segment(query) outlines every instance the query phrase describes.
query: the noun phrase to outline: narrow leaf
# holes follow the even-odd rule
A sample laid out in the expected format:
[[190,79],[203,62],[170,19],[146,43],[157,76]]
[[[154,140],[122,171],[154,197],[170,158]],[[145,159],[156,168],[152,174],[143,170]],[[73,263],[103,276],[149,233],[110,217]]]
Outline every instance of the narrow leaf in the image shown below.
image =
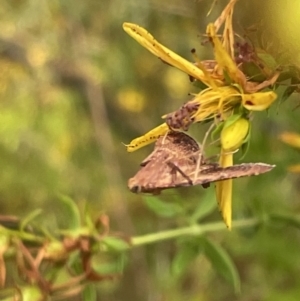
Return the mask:
[[25,217],[22,220],[20,225],[20,229],[21,231],[25,231],[26,226],[28,225],[30,221],[31,221],[37,216],[41,214],[42,210],[43,209],[37,209],[31,212]]
[[92,284],[87,284],[89,285],[86,285],[82,293],[83,299],[85,301],[96,301],[97,299],[96,287]]
[[60,204],[62,208],[61,209],[63,212],[63,217],[64,215],[66,222],[67,220],[67,228],[71,230],[74,230],[80,228],[81,224],[80,213],[78,208],[76,204],[72,199],[68,197],[63,195],[59,195]]
[[122,272],[124,268],[125,264],[127,260],[125,254],[121,254],[117,256],[106,256],[102,258],[100,255],[100,257],[96,255],[92,257],[91,264],[92,267],[94,271],[103,276],[107,275],[118,274]]
[[281,96],[279,100],[280,102],[281,103],[282,103],[288,99],[295,91],[297,87],[295,86],[288,86],[284,91]]
[[217,202],[215,200],[213,188],[212,190],[211,188],[199,202],[197,207],[193,213],[190,218],[190,222],[193,223],[194,223],[202,219],[210,214],[215,210],[217,206]]
[[184,273],[195,258],[201,253],[202,249],[200,243],[199,245],[199,240],[198,238],[191,241],[190,239],[189,241],[185,240],[181,243],[179,250],[173,260],[171,268],[172,272],[172,273],[175,277],[179,277],[180,276]]
[[152,196],[153,197],[144,197],[144,200],[149,209],[151,210],[158,215],[162,217],[166,217],[169,218],[177,216],[183,213],[184,211],[183,207],[182,207],[178,204],[166,202],[164,202],[157,198]]
[[206,257],[210,260],[212,264],[219,273],[221,275],[233,286],[235,293],[239,293],[240,291],[240,279],[236,267],[227,253],[221,246],[205,238],[203,238],[204,248],[205,253]]
[[106,237],[105,237],[100,241],[103,243],[110,249],[114,251],[124,251],[129,249],[129,245],[125,240],[118,237],[108,236]]

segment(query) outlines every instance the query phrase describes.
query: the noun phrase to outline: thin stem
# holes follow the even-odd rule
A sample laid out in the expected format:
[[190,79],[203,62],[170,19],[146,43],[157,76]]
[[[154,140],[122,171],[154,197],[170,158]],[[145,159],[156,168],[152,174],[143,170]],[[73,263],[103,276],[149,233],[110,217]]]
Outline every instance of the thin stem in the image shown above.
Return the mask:
[[[161,241],[177,238],[183,236],[199,236],[205,233],[211,232],[222,231],[227,229],[223,222],[215,222],[217,223],[212,223],[201,225],[197,224],[186,227],[181,228],[172,230],[162,231],[157,233],[140,236],[134,237],[131,240],[132,245],[135,247],[146,244],[157,243]],[[259,219],[255,218],[246,219],[240,220],[233,222],[233,229],[242,228],[252,227],[257,225],[263,222]]]

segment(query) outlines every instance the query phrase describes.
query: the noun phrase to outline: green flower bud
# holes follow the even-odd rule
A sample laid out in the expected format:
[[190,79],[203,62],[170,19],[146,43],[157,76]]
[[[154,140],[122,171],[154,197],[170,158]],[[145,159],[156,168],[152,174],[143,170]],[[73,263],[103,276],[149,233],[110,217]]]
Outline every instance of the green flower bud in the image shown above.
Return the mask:
[[248,120],[244,118],[240,118],[232,122],[230,117],[225,123],[221,133],[221,141],[222,149],[227,152],[235,151],[237,149],[244,143],[247,137],[249,130],[250,125]]

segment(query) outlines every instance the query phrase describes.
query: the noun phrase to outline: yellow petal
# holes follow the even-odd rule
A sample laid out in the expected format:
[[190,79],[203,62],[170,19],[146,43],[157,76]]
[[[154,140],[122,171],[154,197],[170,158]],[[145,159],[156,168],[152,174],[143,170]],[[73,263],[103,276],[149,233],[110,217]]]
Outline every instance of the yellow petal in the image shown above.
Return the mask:
[[288,171],[295,173],[300,173],[300,164],[296,164],[298,165],[293,165],[288,167]]
[[192,63],[186,60],[169,49],[161,44],[147,31],[142,27],[136,24],[130,23],[123,23],[123,29],[133,38],[139,43],[146,48],[152,53],[164,61],[171,65],[176,67],[191,76],[201,81],[207,85],[209,85],[209,83],[205,76],[203,72]]
[[221,14],[214,23],[214,25],[216,29],[217,32],[223,24],[227,18],[232,12],[230,11],[233,11],[233,8],[237,0],[231,0],[223,10]]
[[277,97],[276,93],[272,91],[268,91],[270,92],[261,92],[250,94],[243,94],[241,95],[242,99],[242,103],[245,108],[249,110],[256,111],[261,111],[266,109],[274,102]]
[[[219,208],[220,211],[224,221],[229,230],[231,229],[232,221],[232,179],[227,180],[221,181],[216,183],[216,195]],[[233,155],[231,154],[226,154],[222,149],[220,160],[220,165],[223,167],[232,166],[233,164]]]
[[214,49],[215,59],[217,61],[218,65],[223,71],[227,73],[230,78],[233,82],[238,84],[243,87],[244,87],[246,83],[246,79],[244,75],[238,68],[236,64],[229,54],[224,48],[219,38],[217,37],[215,28],[214,24],[209,24],[207,27],[207,33],[209,37],[210,37],[213,44]]
[[134,139],[127,145],[124,145],[127,147],[127,151],[129,152],[133,152],[149,144],[154,142],[161,136],[166,134],[169,130],[168,124],[164,123],[148,132],[144,135]]
[[279,138],[285,143],[297,148],[300,148],[300,135],[296,133],[290,132],[285,132],[281,134]]

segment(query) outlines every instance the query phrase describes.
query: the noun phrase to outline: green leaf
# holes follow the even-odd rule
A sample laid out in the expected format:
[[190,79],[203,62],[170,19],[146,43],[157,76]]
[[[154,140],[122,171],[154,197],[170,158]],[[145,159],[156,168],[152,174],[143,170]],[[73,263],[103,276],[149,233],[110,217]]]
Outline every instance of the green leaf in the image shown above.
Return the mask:
[[266,76],[260,71],[262,71],[261,68],[258,67],[256,63],[252,62],[243,62],[242,67],[242,71],[249,77],[251,77],[251,81],[257,82],[261,82],[265,80],[266,80]]
[[215,193],[213,189],[209,189],[211,190],[208,190],[204,197],[199,202],[197,207],[189,219],[191,223],[195,223],[200,220],[212,213],[216,208],[217,207],[217,203],[215,199],[214,194]]
[[299,217],[294,215],[295,214],[288,214],[272,213],[274,214],[270,214],[270,220],[273,222],[286,224],[286,225],[295,227],[299,229],[300,229],[300,219]]
[[20,289],[20,291],[22,298],[23,301],[40,301],[44,300],[44,297],[39,287],[37,286],[25,286]]
[[62,206],[61,210],[63,211],[63,217],[64,215],[66,222],[67,220],[67,229],[74,230],[79,229],[81,225],[81,221],[80,214],[79,210],[76,204],[72,199],[68,197],[63,195],[59,195],[59,199]]
[[182,276],[194,259],[201,253],[202,249],[201,244],[199,244],[199,238],[197,238],[197,239],[181,241],[181,245],[179,248],[179,250],[174,258],[172,262],[171,271],[172,269],[172,274],[176,277]]
[[92,267],[94,271],[103,276],[122,273],[124,269],[124,267],[127,261],[127,256],[123,253],[119,253],[118,256],[105,256],[102,254],[96,254],[92,257],[91,264]]
[[273,71],[275,71],[278,67],[278,63],[272,55],[262,49],[258,48],[255,48],[257,55],[262,62],[264,64]]
[[121,251],[125,251],[129,249],[129,243],[118,237],[108,236],[106,237],[104,237],[101,241],[101,243],[103,243],[111,250],[120,252]]
[[84,217],[83,215],[85,223],[85,224],[90,231],[92,233],[95,229],[95,225],[92,219],[90,212],[91,211],[88,203],[86,203],[84,207]]
[[221,275],[233,286],[235,293],[239,293],[240,291],[240,279],[236,267],[227,253],[221,246],[205,238],[203,238],[203,244],[206,257],[210,260],[212,264],[219,273]]
[[85,301],[96,301],[97,299],[97,293],[96,288],[94,284],[90,284],[86,285],[82,293],[83,299]]
[[26,226],[28,225],[30,221],[31,221],[37,216],[41,214],[42,210],[43,209],[37,209],[33,211],[26,216],[27,217],[22,218],[21,224],[20,225],[20,229],[21,231],[25,231]]
[[169,218],[177,216],[182,214],[184,211],[183,207],[178,204],[166,202],[161,201],[159,198],[151,196],[152,197],[145,197],[143,198],[148,208],[158,215],[162,217],[166,217]]
[[288,86],[283,92],[279,100],[280,103],[282,103],[288,99],[295,91],[297,87],[295,86]]

